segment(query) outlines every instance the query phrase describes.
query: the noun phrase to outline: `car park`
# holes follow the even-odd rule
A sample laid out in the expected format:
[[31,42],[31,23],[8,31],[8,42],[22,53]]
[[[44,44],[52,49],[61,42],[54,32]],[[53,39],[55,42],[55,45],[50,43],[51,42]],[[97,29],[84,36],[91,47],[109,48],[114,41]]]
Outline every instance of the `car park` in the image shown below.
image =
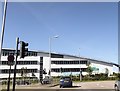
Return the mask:
[[69,77],[61,77],[60,82],[60,88],[67,87],[72,87],[72,81],[71,77],[67,76]]
[[115,82],[114,89],[115,87],[115,91],[120,91],[120,80],[118,80]]

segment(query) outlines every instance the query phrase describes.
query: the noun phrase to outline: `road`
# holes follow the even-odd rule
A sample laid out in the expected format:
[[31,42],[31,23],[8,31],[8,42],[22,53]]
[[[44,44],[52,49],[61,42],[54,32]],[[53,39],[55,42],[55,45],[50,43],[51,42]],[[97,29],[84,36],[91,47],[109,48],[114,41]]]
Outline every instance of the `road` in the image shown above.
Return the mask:
[[[70,89],[114,89],[114,85],[115,81],[98,81],[94,82],[75,82],[73,83],[73,87]],[[55,86],[57,87],[52,87],[55,88],[59,88],[59,86]]]
[[48,91],[114,91],[113,88],[114,90],[114,85],[115,81],[96,81],[94,82],[75,82],[73,83],[73,87],[65,88],[59,88],[59,85],[54,85],[56,86],[50,85],[43,85],[39,84],[26,86],[27,85],[21,86],[16,86],[16,91],[45,91],[43,90]]

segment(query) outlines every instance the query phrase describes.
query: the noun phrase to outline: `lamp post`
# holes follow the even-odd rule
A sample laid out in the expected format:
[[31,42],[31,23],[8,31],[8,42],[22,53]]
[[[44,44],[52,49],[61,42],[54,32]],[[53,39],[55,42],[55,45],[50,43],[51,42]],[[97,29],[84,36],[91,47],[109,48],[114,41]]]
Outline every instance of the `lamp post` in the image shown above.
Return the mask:
[[[1,60],[2,51],[3,41],[5,28],[6,17],[7,9],[7,0],[5,0],[4,9],[3,16],[2,20],[3,18],[2,25],[1,37],[0,42],[0,62]],[[1,72],[0,71],[0,73],[1,73]]]
[[[1,33],[0,46],[0,63],[1,61],[2,51],[3,41],[5,28],[6,17],[7,11],[7,0],[5,0],[4,8],[2,20],[2,28]],[[0,73],[3,73],[1,71],[0,69]],[[1,66],[1,62],[0,64]],[[1,86],[1,82],[0,84]],[[0,89],[1,91],[1,87]],[[1,10],[2,10],[2,9],[1,8]]]
[[[80,58],[80,52],[79,54],[79,59],[80,71],[80,81],[82,81],[81,69]],[[80,48],[79,49],[80,51]]]
[[49,72],[48,73],[50,77],[51,75],[51,42],[52,38],[58,38],[59,36],[57,34],[56,36],[50,37],[49,38]]

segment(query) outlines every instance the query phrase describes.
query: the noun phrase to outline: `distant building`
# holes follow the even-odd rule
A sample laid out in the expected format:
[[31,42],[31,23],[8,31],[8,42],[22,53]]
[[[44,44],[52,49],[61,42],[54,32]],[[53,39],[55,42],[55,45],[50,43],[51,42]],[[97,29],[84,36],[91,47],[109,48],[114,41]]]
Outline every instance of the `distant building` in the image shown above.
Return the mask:
[[[108,75],[113,74],[113,66],[114,64],[112,63],[96,60],[88,58],[84,58],[70,55],[63,54],[51,53],[51,76],[70,75],[68,74],[79,75],[80,73],[80,68],[82,72],[82,76],[83,75],[89,74],[86,71],[86,70],[89,65],[94,69],[93,74],[105,73],[107,68]],[[21,77],[21,74],[22,68],[25,68],[27,71],[26,70],[28,78],[29,77],[33,77],[34,76],[38,78],[38,79],[42,79],[45,75],[48,75],[49,71],[50,63],[49,54],[48,52],[34,51],[29,51],[28,54],[28,56],[23,59],[20,59],[18,55],[17,68],[17,72],[16,77]],[[1,62],[0,70],[1,70],[0,78],[3,79],[4,79],[8,78],[9,68],[9,66],[7,64],[7,58],[9,54],[11,54],[15,55],[15,50],[11,49],[3,49],[2,53]],[[13,78],[14,68],[14,66],[12,66],[11,69],[11,78]],[[43,70],[48,74],[43,75]],[[62,72],[61,70],[62,67]]]

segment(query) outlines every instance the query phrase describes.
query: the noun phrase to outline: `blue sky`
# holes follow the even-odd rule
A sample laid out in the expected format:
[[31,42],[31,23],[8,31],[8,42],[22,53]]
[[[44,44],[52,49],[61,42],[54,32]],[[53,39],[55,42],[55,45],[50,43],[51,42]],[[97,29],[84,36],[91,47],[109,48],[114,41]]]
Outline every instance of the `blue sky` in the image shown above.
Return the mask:
[[20,39],[25,41],[29,43],[29,49],[32,50],[36,50],[49,51],[49,44],[48,40],[50,36],[51,37],[55,35],[59,35],[59,38],[55,39],[52,39],[51,43],[52,45],[52,52],[62,53],[74,55],[79,55],[83,57],[86,57],[100,60],[117,63],[118,61],[118,9],[117,2],[107,3],[92,3],[94,2],[88,3],[81,3],[83,2],[76,3],[70,2],[72,3],[66,2],[68,3],[52,3],[54,2],[46,3],[40,2],[34,3],[30,3],[26,2],[28,3],[8,3],[8,5],[6,23],[3,48],[15,48],[16,44],[15,46],[16,37],[19,37]]

